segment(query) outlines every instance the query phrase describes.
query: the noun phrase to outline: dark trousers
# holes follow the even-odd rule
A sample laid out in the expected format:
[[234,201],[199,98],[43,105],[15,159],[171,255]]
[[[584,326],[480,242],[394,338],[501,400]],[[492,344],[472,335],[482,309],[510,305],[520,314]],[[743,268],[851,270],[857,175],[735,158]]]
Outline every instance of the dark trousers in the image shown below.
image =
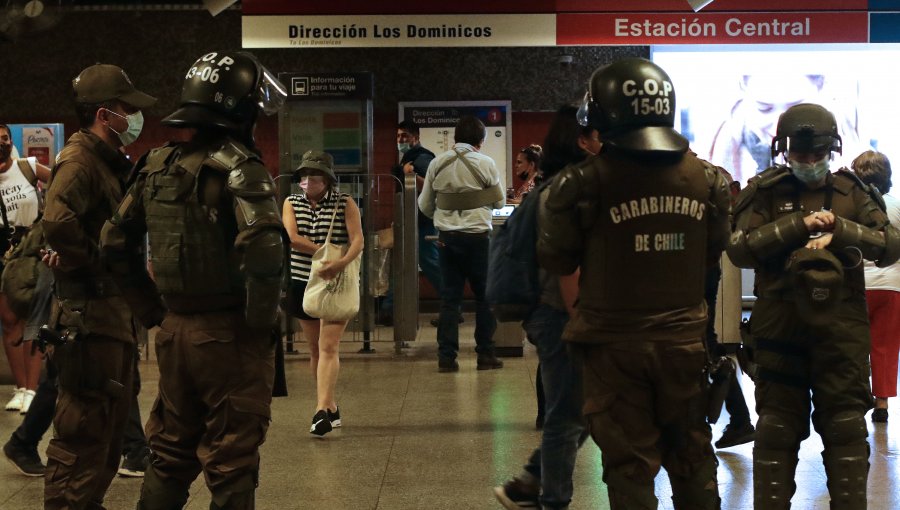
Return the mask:
[[31,405],[19,427],[14,431],[13,436],[21,446],[36,450],[44,434],[49,428],[54,417],[58,393],[56,377],[46,377],[39,385]]
[[489,242],[488,234],[472,234],[448,232],[440,232],[439,257],[442,283],[440,315],[437,336],[440,359],[455,360],[459,347],[459,314],[466,282],[468,282],[476,300],[476,320],[475,329],[476,353],[491,355],[494,349],[493,335],[496,328],[496,320],[485,297],[488,268]]
[[102,374],[100,381],[111,380],[125,388],[131,388],[134,345],[99,335],[90,335],[78,341],[79,348],[71,350],[66,356],[79,359],[58,359],[64,356],[57,347],[53,355],[53,362],[70,368],[61,368],[59,374],[59,395],[53,420],[55,433],[48,446],[44,490],[44,510],[99,507],[109,486],[119,467],[122,444],[122,436],[132,400],[130,392],[112,393],[104,389],[89,387],[70,387],[64,381],[78,380],[77,376],[66,372],[80,365],[83,374],[90,372]]
[[138,367],[139,358],[140,358],[137,348],[135,354],[132,403],[130,408],[128,420],[125,426],[123,442],[123,450],[122,454],[125,456],[134,455],[140,455],[148,445],[145,436],[138,403],[138,398],[141,388],[141,382]]
[[654,480],[661,467],[666,468],[672,487],[675,508],[718,508],[716,473],[717,461],[711,445],[711,430],[705,415],[707,396],[701,383],[701,375],[707,358],[701,338],[678,341],[643,341],[637,336],[633,339],[605,344],[573,344],[573,357],[580,363],[583,377],[584,411],[591,435],[602,452],[603,478],[607,485],[612,508],[632,509],[657,508],[658,501],[654,495]]
[[[264,442],[270,419],[270,408],[275,369],[275,349],[268,331],[248,328],[240,312],[214,312],[185,315],[168,312],[155,337],[155,345],[160,372],[159,391],[145,428],[153,457],[141,494],[141,508],[171,508],[152,504],[162,490],[172,492],[171,497],[186,496],[192,481],[202,472],[216,504],[222,507],[232,493],[252,491],[259,476],[259,446]],[[165,489],[149,485],[161,480],[167,484]]]
[[[707,269],[705,280],[705,297],[708,308],[708,319],[705,339],[710,355],[716,357],[724,354],[724,348],[718,341],[715,331],[715,317],[718,287],[722,273],[720,265],[717,264]],[[747,404],[737,379],[737,371],[731,377],[724,405],[730,416],[730,424],[737,426],[750,423],[750,416]]]

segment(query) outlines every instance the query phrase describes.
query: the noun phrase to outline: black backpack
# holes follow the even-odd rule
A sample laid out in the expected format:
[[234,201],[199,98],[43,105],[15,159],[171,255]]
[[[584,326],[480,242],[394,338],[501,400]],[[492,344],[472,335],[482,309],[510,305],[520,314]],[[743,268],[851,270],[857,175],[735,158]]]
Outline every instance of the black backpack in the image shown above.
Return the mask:
[[537,306],[541,297],[536,249],[537,241],[537,215],[540,204],[540,192],[550,183],[548,181],[533,189],[494,234],[490,244],[486,297],[497,320],[504,322],[525,320]]

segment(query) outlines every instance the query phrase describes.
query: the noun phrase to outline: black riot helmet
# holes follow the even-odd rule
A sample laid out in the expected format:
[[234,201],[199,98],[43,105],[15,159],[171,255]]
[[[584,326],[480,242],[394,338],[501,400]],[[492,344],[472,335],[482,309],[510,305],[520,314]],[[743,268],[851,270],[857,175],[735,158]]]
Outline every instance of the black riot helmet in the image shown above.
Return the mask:
[[842,140],[839,134],[835,116],[825,108],[817,104],[802,103],[790,107],[779,117],[776,129],[776,134],[772,141],[771,154],[773,159],[779,154],[794,151],[809,153],[824,151],[842,153]]
[[578,120],[581,125],[597,129],[604,143],[632,151],[685,152],[688,148],[688,141],[673,129],[675,118],[675,92],[671,80],[665,71],[649,60],[642,58],[626,58],[599,68],[592,75],[584,102],[578,112]]
[[166,125],[178,127],[216,127],[240,133],[250,133],[260,110],[269,115],[281,108],[287,95],[285,87],[251,53],[239,51],[207,53],[198,59],[188,70],[183,84],[180,107],[161,122]]

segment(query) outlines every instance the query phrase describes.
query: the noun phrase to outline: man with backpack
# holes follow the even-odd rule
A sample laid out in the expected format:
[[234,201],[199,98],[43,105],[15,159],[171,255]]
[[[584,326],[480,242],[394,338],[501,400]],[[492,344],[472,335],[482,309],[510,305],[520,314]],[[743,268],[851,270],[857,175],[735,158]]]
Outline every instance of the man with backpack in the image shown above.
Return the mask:
[[716,169],[688,152],[688,141],[673,129],[676,109],[674,88],[668,75],[655,64],[643,58],[626,58],[595,70],[578,117],[580,124],[597,128],[604,145],[599,155],[562,171],[551,186],[544,215],[539,218],[538,256],[542,267],[555,274],[570,274],[580,268],[578,301],[575,314],[566,325],[562,339],[570,343],[582,375],[584,412],[590,433],[602,452],[603,471],[612,510],[658,508],[653,481],[663,465],[669,474],[675,508],[718,509],[720,505],[710,427],[707,421],[707,388],[702,382],[707,355],[703,339],[707,316],[703,292],[705,267],[717,262],[728,238],[730,201],[727,185]]
[[492,240],[488,299],[499,315],[519,313],[529,341],[536,346],[541,368],[540,377],[546,408],[540,446],[533,451],[521,474],[494,489],[495,497],[508,510],[531,508],[566,508],[573,496],[573,476],[577,452],[587,436],[581,412],[581,379],[562,339],[563,330],[574,310],[574,303],[578,293],[578,272],[561,277],[536,268],[537,224],[545,205],[552,179],[564,166],[577,163],[599,152],[601,146],[596,129],[580,126],[576,119],[577,107],[566,105],[558,111],[544,142],[545,154],[541,167],[545,181],[530,193]]

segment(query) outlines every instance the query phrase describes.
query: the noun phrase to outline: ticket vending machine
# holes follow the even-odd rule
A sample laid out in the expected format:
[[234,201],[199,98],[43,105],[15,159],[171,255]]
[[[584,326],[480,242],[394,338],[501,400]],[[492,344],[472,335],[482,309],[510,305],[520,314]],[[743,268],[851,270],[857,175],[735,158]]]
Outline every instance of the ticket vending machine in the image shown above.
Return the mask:
[[[287,73],[279,73],[279,79],[287,86],[289,94],[285,107],[279,112],[279,173],[278,180],[279,198],[282,202],[288,195],[299,191],[298,185],[291,180],[293,170],[299,166],[303,154],[309,150],[321,150],[333,155],[339,191],[352,195],[359,207],[365,235],[370,236],[373,231],[372,199],[370,193],[373,171],[373,104],[374,86],[372,73]],[[366,239],[363,255],[360,293],[361,299],[359,315],[348,325],[348,331],[362,332],[364,345],[361,352],[371,352],[370,335],[374,330],[374,299],[369,291],[370,269],[374,239]],[[288,327],[288,339],[292,338],[293,329]]]

